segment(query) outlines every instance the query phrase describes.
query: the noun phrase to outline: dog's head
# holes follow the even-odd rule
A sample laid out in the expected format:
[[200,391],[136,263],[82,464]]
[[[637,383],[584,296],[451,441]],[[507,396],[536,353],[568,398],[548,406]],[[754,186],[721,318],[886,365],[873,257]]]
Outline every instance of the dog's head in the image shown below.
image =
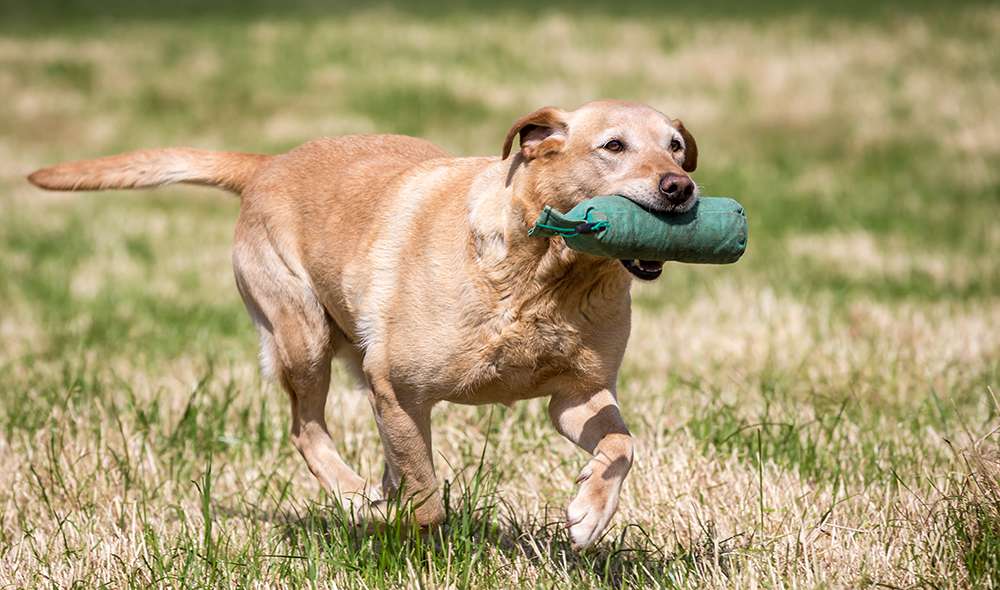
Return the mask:
[[[515,137],[520,139],[520,149],[512,166],[523,179],[521,197],[530,200],[538,211],[547,204],[565,211],[584,199],[599,195],[621,195],[653,211],[681,213],[692,208],[697,200],[698,187],[688,174],[696,169],[698,152],[694,138],[680,120],[673,120],[649,106],[621,101],[600,101],[587,104],[570,113],[553,107],[542,108],[517,120],[507,134],[503,149],[504,160],[511,154]],[[641,261],[623,261],[627,269],[639,278],[650,279],[658,277],[663,264]]]

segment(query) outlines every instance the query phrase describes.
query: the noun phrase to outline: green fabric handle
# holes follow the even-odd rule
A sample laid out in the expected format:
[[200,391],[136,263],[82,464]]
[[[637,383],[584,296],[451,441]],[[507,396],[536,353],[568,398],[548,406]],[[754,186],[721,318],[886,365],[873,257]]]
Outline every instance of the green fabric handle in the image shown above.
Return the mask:
[[739,259],[745,251],[748,239],[748,223],[743,207],[733,199],[721,197],[701,197],[691,210],[680,214],[652,212],[626,198],[619,196],[600,196],[583,201],[564,214],[546,206],[529,232],[530,236],[548,237],[561,236],[570,248],[593,255],[611,258],[720,264],[732,263]]

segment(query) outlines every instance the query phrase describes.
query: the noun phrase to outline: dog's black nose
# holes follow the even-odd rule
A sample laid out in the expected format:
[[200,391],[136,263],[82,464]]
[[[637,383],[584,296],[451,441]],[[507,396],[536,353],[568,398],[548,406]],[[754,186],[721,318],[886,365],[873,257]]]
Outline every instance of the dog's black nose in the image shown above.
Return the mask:
[[659,186],[659,192],[671,202],[677,204],[685,202],[693,195],[695,186],[693,181],[686,175],[682,175],[674,173],[669,173],[662,177]]

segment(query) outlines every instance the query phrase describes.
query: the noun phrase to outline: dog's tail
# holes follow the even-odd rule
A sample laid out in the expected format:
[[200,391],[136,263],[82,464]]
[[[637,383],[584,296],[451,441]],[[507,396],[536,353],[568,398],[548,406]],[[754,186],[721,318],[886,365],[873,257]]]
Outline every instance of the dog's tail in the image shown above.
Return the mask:
[[90,160],[69,162],[38,170],[27,177],[30,182],[41,188],[65,191],[143,188],[175,183],[187,183],[214,186],[240,194],[271,156],[250,153],[209,151],[191,148],[166,148],[160,149],[141,150]]

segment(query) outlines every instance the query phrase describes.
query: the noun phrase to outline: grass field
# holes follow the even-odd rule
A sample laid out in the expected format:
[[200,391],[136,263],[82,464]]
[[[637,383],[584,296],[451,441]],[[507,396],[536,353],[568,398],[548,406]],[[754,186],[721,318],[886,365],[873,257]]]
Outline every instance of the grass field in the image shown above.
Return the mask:
[[[334,12],[313,1],[286,10],[224,2],[218,11],[184,2],[170,9],[111,2],[120,19],[48,1],[0,5],[0,421],[0,587],[306,586],[357,588],[856,587],[1000,588],[1000,208],[1000,8],[986,4],[884,8],[858,2],[819,14],[771,2],[759,14],[734,6],[582,10],[568,3],[477,12],[444,4],[418,11],[383,6]],[[601,96],[641,100],[683,119],[698,139],[703,193],[738,197],[751,215],[751,249],[738,265],[722,267],[668,265],[662,280],[634,288],[633,331],[619,386],[621,404],[639,447],[612,530],[594,550],[573,554],[560,522],[584,456],[551,429],[541,399],[510,408],[441,406],[434,416],[438,471],[449,492],[449,524],[432,534],[418,534],[401,523],[370,533],[346,526],[289,442],[286,396],[257,375],[255,336],[233,284],[228,253],[238,202],[197,188],[85,195],[42,193],[22,179],[39,165],[140,147],[179,145],[277,152],[316,136],[356,132],[399,132],[426,136],[457,154],[496,154],[514,118],[546,103],[570,107]],[[346,458],[364,474],[379,475],[382,455],[366,399],[337,371],[327,415]]]

